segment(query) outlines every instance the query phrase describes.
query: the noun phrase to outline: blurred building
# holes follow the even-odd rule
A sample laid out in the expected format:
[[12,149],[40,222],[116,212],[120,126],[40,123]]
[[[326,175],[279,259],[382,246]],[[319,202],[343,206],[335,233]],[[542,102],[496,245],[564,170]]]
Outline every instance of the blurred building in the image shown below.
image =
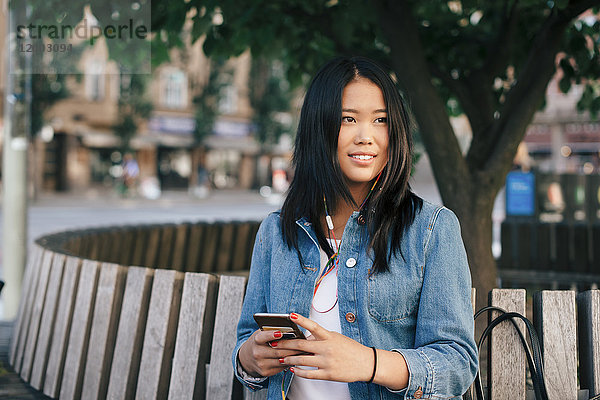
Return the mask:
[[577,111],[577,103],[581,97],[583,89],[582,85],[573,85],[570,91],[566,94],[562,93],[557,85],[559,80],[556,76],[549,84],[547,91],[545,108],[536,114],[528,129],[523,143],[526,147],[532,162],[540,171],[554,173],[596,174],[600,173],[600,122],[597,117],[593,118],[588,111],[581,113]]
[[[154,69],[148,89],[148,97],[152,99],[153,110],[149,119],[140,125],[130,144],[140,165],[140,178],[157,177],[162,189],[185,189],[196,184],[199,165],[209,172],[214,184],[221,188],[230,187],[249,188],[254,185],[257,158],[259,149],[253,138],[252,113],[247,93],[250,58],[248,53],[227,62],[226,66],[232,73],[232,83],[222,89],[224,94],[219,104],[219,115],[213,127],[213,134],[200,143],[194,139],[195,119],[194,96],[202,90],[210,71],[209,63],[202,53],[200,43],[196,43],[183,60],[175,51],[171,62]],[[117,122],[119,94],[125,77],[120,76],[114,62],[109,60],[105,49],[100,45],[85,54],[82,60],[83,79],[78,82],[74,79],[70,83],[71,97],[54,105],[46,114],[54,131],[52,140],[38,139],[36,145],[38,156],[38,178],[42,188],[52,190],[81,189],[96,185],[109,185],[114,178],[111,174],[111,168],[120,163],[122,158],[120,138],[115,135],[112,127]]]
[[[170,62],[154,69],[147,90],[147,96],[152,102],[153,110],[149,118],[138,125],[137,132],[130,142],[130,146],[139,165],[141,181],[148,178],[157,178],[161,189],[189,189],[198,184],[199,173],[208,178],[213,186],[220,188],[250,188],[271,183],[271,162],[274,156],[276,165],[287,164],[291,141],[283,139],[281,146],[271,146],[269,154],[263,156],[260,145],[254,139],[255,129],[249,95],[249,79],[251,60],[249,51],[218,66],[228,74],[228,80],[220,89],[217,117],[209,135],[199,142],[194,135],[196,124],[194,98],[199,95],[207,84],[213,64],[203,55],[201,39],[184,49],[170,51]],[[124,155],[122,139],[115,134],[114,127],[119,117],[119,100],[122,88],[127,87],[130,76],[120,74],[117,63],[109,59],[107,47],[101,38],[93,48],[85,50],[78,65],[82,76],[70,76],[66,83],[70,96],[54,104],[44,115],[48,125],[41,134],[33,135],[30,169],[35,188],[43,190],[81,190],[112,187],[118,178],[120,164]],[[4,54],[5,20],[4,16],[0,20],[0,54]],[[0,67],[0,88],[4,94],[4,62]]]

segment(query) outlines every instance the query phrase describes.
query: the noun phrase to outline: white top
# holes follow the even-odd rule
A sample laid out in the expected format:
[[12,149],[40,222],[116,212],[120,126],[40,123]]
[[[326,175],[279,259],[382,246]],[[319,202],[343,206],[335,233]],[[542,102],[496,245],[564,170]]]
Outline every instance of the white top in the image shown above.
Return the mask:
[[[339,314],[339,307],[337,301],[337,271],[333,270],[322,281],[313,299],[309,317],[311,319],[327,330],[341,333],[341,328]],[[327,400],[351,400],[347,383],[321,380],[307,379],[293,375],[291,384],[286,397],[290,400],[326,399]],[[320,248],[320,274],[323,270],[328,260],[326,253]],[[327,239],[329,243],[335,249],[337,248],[333,244],[333,240]],[[310,367],[296,367],[294,368],[315,369]],[[336,241],[338,246],[340,241]],[[315,307],[320,312],[315,311]],[[331,308],[334,302],[335,306]],[[322,312],[328,310],[328,312]]]

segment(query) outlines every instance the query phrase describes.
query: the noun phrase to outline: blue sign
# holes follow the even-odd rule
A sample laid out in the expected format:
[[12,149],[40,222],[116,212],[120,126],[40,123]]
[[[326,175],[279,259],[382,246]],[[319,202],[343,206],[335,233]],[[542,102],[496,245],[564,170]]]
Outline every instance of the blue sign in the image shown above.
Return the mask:
[[506,216],[534,216],[535,212],[535,178],[533,173],[529,172],[521,172],[513,171],[508,174],[506,180]]

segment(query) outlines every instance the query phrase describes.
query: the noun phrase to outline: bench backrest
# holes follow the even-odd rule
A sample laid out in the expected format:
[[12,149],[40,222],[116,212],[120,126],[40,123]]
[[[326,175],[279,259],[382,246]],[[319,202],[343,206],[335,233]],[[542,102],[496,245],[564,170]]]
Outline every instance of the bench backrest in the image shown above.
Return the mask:
[[[71,399],[171,398],[175,399],[238,399],[242,397],[241,386],[234,381],[230,358],[235,342],[235,328],[240,315],[246,276],[212,274],[122,266],[116,263],[103,263],[55,253],[35,245],[25,276],[23,295],[8,360],[23,379],[52,398]],[[571,291],[541,291],[534,298],[534,320],[542,338],[548,389],[553,399],[577,398],[577,389],[589,389],[590,397],[600,393],[600,291],[592,290],[577,295]],[[491,339],[489,374],[491,399],[525,399],[525,359],[512,326],[504,323],[495,330]],[[525,290],[496,288],[491,294],[491,303],[511,311],[525,312]],[[264,392],[247,397],[264,398]]]
[[114,263],[122,265],[131,265],[169,269],[185,272],[221,272],[248,270],[254,241],[260,222],[254,221],[231,221],[227,222],[206,222],[174,224],[128,226],[99,228],[71,232],[67,234],[48,235],[49,241],[59,236],[61,250],[68,254],[88,259]]
[[[128,267],[57,254],[36,246],[27,268],[20,313],[15,325],[9,356],[10,363],[23,379],[51,398],[72,399],[170,398],[175,399],[194,398],[225,399],[232,398],[234,382],[230,359],[235,343],[235,329],[240,315],[246,280],[246,276],[208,274],[136,267]],[[239,398],[242,389],[238,385],[236,391]]]

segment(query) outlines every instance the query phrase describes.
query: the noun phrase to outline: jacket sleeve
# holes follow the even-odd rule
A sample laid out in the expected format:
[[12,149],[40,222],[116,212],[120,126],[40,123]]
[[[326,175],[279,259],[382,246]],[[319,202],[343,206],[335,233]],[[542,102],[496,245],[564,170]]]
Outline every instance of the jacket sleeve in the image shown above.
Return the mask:
[[408,387],[396,393],[404,395],[405,399],[420,398],[424,399],[433,398],[438,399],[459,398],[473,382],[478,366],[478,355],[474,337],[473,309],[471,299],[471,279],[465,250],[462,240],[459,222],[454,213],[444,207],[437,211],[428,227],[424,248],[425,261],[423,283],[418,309],[414,349],[393,349],[404,356],[409,370]]
[[267,387],[268,379],[253,379],[246,376],[242,376],[241,366],[238,362],[238,353],[241,345],[259,328],[253,318],[254,313],[267,312],[266,301],[266,297],[268,292],[271,251],[271,247],[269,244],[269,227],[279,219],[275,216],[271,215],[261,223],[257,233],[254,245],[251,263],[250,273],[245,295],[240,319],[237,328],[237,342],[232,355],[234,374],[239,381],[251,390],[259,390]]

